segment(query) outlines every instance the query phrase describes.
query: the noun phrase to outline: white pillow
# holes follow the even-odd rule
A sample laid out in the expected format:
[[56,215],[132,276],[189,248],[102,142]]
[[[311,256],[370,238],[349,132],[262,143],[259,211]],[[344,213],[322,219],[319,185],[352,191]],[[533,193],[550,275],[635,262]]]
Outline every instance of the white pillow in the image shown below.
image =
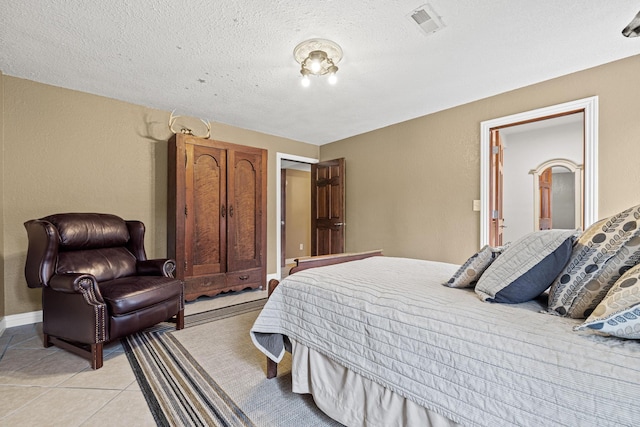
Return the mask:
[[493,261],[506,249],[506,245],[496,248],[485,245],[481,250],[470,257],[456,272],[447,282],[443,283],[444,286],[455,288],[467,288],[474,287],[480,277]]
[[603,300],[599,303],[591,314],[584,323],[574,328],[576,330],[580,330],[591,329],[622,338],[636,339],[640,339],[640,263],[627,271],[616,281]]
[[548,311],[554,314],[583,319],[588,317],[622,274],[635,265],[640,258],[640,204],[612,216],[599,221],[589,227],[580,237],[576,243],[570,260],[554,282],[549,293]]

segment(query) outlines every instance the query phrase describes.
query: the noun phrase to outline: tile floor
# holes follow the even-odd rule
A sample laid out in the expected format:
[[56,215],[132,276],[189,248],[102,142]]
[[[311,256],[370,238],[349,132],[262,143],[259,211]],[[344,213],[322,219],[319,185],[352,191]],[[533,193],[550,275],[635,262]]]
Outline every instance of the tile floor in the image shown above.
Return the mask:
[[[8,328],[0,338],[0,426],[98,426],[109,425],[154,426],[155,423],[129,364],[127,357],[119,341],[105,346],[103,368],[92,371],[88,361],[54,346],[45,349],[42,344],[42,324],[37,324]],[[247,301],[266,297],[266,291],[257,290],[225,294],[210,298],[201,298],[184,306],[186,315]]]

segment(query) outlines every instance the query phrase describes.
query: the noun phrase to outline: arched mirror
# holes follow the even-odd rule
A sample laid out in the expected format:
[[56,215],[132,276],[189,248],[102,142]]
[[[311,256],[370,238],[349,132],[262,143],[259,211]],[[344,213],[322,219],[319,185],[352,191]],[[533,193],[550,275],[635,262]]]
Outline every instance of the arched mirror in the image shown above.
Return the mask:
[[579,165],[568,159],[550,159],[529,172],[533,178],[533,192],[534,196],[533,223],[534,230],[583,228],[583,190],[582,186],[583,180],[583,166]]

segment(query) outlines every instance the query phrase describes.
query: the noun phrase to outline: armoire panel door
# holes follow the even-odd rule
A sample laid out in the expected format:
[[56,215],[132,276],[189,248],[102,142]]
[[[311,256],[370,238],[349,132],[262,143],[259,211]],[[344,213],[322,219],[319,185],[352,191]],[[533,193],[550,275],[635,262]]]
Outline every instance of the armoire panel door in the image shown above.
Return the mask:
[[199,276],[220,273],[224,273],[226,269],[226,218],[227,214],[226,197],[226,150],[194,144],[186,144],[185,213],[185,252],[188,276]]
[[263,208],[263,166],[263,156],[259,153],[255,153],[232,150],[228,150],[227,199],[228,203],[227,244],[227,252],[228,271],[235,271],[261,267],[263,260],[262,247],[263,223],[262,219],[266,212],[262,212]]

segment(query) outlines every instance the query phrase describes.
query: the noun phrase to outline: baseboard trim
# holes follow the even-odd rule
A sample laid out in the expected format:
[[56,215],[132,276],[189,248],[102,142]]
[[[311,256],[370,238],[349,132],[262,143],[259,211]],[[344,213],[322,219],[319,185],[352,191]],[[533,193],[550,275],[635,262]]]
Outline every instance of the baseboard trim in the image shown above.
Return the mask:
[[0,325],[4,324],[5,329],[8,328],[31,324],[42,322],[43,317],[42,310],[30,312],[13,315],[6,316],[0,323]]

